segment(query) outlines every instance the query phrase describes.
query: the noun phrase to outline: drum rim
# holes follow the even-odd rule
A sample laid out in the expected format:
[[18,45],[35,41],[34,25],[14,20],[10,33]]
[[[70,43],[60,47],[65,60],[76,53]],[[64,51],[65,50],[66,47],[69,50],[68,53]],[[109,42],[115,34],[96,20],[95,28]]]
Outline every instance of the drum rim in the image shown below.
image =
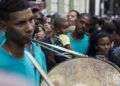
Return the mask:
[[[101,61],[106,63],[112,66],[113,67],[120,73],[120,68],[115,64],[110,61],[106,60],[106,61],[98,58],[90,57],[80,57],[83,58],[89,58]],[[71,58],[73,59],[69,59],[58,64],[54,67],[52,68],[51,69],[48,73],[48,75],[51,71],[62,63],[64,63],[71,60],[79,59],[81,58]]]
[[[120,75],[120,68],[116,65],[113,63],[109,61],[105,61],[101,59],[90,57],[87,58],[88,59],[98,60],[107,64],[114,68]],[[60,63],[61,64],[58,64],[48,72],[48,76],[50,72],[50,76],[51,74],[51,72],[60,65],[62,64]],[[62,61],[63,64],[72,60],[74,60],[79,59],[81,58],[72,58],[74,59],[69,59],[63,62]],[[44,79],[42,82],[42,86],[44,85]],[[81,59],[86,58],[85,56],[84,58],[83,56]]]
[[118,69],[119,74],[120,73],[120,69],[117,65],[112,62],[108,60],[105,60],[107,61],[97,58],[96,59],[104,62],[109,64],[115,68],[117,71]]

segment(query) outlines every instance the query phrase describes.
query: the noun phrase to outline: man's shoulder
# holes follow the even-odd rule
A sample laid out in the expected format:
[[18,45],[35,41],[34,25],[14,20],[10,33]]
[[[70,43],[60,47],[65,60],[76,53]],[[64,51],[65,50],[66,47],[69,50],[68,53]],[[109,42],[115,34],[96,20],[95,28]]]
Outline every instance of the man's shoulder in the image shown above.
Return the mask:
[[41,48],[41,45],[37,43],[32,43],[33,50],[36,56],[44,56],[44,53]]
[[40,44],[34,43],[32,43],[34,54],[36,59],[43,69],[44,70],[46,71],[47,70],[46,67],[46,61],[44,53],[41,48]]
[[9,54],[8,53],[2,46],[1,44],[0,46],[0,56],[3,55]]
[[41,49],[41,45],[38,43],[32,42],[32,47],[36,49]]
[[7,52],[4,48],[0,46],[0,60],[1,58],[0,63],[0,69],[1,67],[2,66],[6,66],[7,67],[12,63],[11,54],[10,56],[9,52]]

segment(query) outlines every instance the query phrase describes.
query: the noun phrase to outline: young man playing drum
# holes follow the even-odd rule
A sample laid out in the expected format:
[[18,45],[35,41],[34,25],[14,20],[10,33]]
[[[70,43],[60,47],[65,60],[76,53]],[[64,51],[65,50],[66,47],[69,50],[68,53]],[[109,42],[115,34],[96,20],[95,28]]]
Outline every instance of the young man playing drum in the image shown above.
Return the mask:
[[37,70],[36,70],[34,66],[29,59],[27,54],[24,52],[29,51],[30,51],[30,49],[24,47],[29,43],[31,43],[32,47],[31,51],[32,50],[33,50],[32,53],[33,54],[35,58],[41,66],[42,69],[45,70],[46,70],[46,66],[45,59],[43,52],[42,52],[40,47],[36,46],[36,44],[32,43],[31,40],[34,30],[34,25],[35,27],[33,16],[33,14],[30,8],[27,0],[0,0],[0,20],[5,27],[6,25],[6,39],[5,43],[0,46],[0,70],[19,75],[26,78],[27,79],[32,80],[35,82],[35,86],[39,86],[40,84],[40,75]]

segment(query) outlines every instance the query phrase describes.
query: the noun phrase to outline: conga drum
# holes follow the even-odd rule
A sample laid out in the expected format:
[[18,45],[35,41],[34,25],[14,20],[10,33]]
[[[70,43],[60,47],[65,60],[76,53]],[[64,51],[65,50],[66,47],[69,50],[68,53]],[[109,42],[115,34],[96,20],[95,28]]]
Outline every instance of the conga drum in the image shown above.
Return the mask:
[[[120,86],[120,73],[119,68],[115,67],[112,65],[106,62],[99,60],[91,58],[76,58],[78,59],[74,59],[67,61],[66,61],[60,64],[51,70],[48,74],[48,76],[52,83],[56,86]],[[48,86],[44,80],[41,85],[42,86]]]

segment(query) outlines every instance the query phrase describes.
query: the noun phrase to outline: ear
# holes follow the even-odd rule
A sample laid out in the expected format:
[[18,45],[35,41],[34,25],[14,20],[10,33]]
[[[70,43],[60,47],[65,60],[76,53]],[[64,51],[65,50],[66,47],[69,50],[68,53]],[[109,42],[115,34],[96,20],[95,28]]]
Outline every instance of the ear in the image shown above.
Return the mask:
[[0,21],[0,28],[1,26],[0,30],[5,30],[7,23],[6,25],[5,21]]
[[7,25],[5,21],[0,21],[0,25],[1,27],[5,27]]

